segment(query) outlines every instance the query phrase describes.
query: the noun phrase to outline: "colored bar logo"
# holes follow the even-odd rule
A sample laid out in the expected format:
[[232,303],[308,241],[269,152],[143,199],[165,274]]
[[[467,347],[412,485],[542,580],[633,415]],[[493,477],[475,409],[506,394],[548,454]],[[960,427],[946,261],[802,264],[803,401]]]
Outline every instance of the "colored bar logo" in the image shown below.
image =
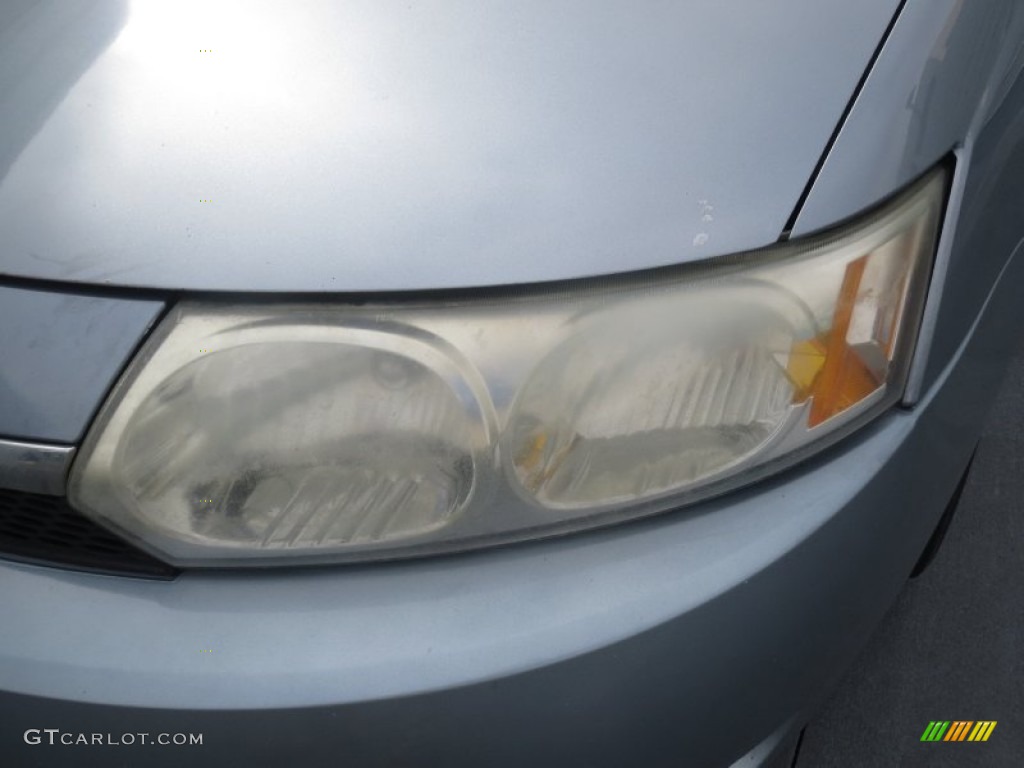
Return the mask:
[[957,742],[970,741],[988,741],[998,721],[931,721],[920,738],[921,742],[953,741]]

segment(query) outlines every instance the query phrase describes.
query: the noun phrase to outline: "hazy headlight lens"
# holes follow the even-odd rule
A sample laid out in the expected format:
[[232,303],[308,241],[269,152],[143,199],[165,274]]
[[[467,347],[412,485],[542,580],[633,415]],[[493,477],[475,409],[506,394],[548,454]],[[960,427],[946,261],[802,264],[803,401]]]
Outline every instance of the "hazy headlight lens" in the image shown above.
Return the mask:
[[[682,303],[675,297],[654,297],[628,309],[610,308],[577,320],[577,330],[538,365],[521,390],[508,430],[510,456],[521,487],[549,506],[583,506],[641,499],[686,486],[737,463],[757,451],[777,433],[789,417],[795,388],[777,358],[797,339],[814,332],[794,301],[788,316],[763,296],[763,285],[735,285],[723,290],[712,287]],[[720,318],[722,302],[729,302],[731,317]]]
[[196,547],[241,550],[238,555],[280,552],[293,556],[422,536],[445,526],[460,513],[473,493],[475,457],[486,441],[479,404],[456,370],[429,344],[404,336],[327,325],[313,318],[278,326],[251,322],[248,318],[227,314],[180,317],[161,347],[181,365],[145,367],[110,424],[120,439],[100,444],[92,459],[107,468],[81,487],[84,506],[105,508],[121,503],[124,527],[145,524],[148,538],[173,556],[186,559]]
[[[450,385],[422,364],[394,353],[341,342],[301,343],[257,342],[206,354],[173,374],[139,404],[129,421],[114,458],[118,482],[160,527],[234,545],[257,544],[265,548],[316,546],[397,539],[442,527],[468,499],[472,481],[472,453],[469,418]],[[380,441],[385,427],[393,442]],[[373,514],[381,507],[390,510],[388,516]]]
[[73,467],[68,493],[74,506],[167,559],[180,564],[227,565],[241,561],[304,562],[443,550],[579,527],[663,510],[744,482],[829,443],[899,399],[919,320],[945,187],[944,172],[935,172],[883,208],[835,234],[650,277],[600,281],[575,290],[543,291],[501,298],[368,306],[307,305],[232,307],[184,301],[168,316],[105,404]]

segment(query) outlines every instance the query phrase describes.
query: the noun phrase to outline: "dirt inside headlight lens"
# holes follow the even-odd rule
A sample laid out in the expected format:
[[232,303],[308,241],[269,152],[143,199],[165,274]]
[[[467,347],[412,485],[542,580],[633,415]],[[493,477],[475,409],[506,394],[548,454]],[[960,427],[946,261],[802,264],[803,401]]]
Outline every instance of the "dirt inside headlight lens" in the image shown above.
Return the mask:
[[[794,301],[786,317],[784,296],[765,301],[763,285],[736,285],[722,290],[712,286],[681,304],[673,296],[655,297],[628,309],[609,308],[577,320],[579,328],[536,367],[522,388],[507,431],[509,452],[520,487],[547,506],[584,506],[642,499],[697,482],[745,459],[773,437],[790,415],[795,387],[777,358],[796,339],[814,332]],[[719,318],[723,300],[733,300],[729,318]]]
[[822,237],[644,277],[600,280],[579,286],[477,299],[345,306],[324,303],[236,306],[184,301],[169,314],[114,390],[78,454],[68,485],[72,505],[156,554],[179,565],[280,564],[398,556],[456,549],[586,527],[672,508],[739,485],[828,444],[899,399],[916,335],[945,191],[945,173],[939,170],[856,223]]
[[[404,356],[343,341],[301,342],[251,341],[243,345],[212,350],[175,372],[137,406],[113,457],[117,484],[152,521],[171,533],[188,532],[195,540],[266,549],[297,549],[396,540],[440,528],[461,509],[471,491],[473,456],[469,417],[449,383],[421,363]],[[386,430],[391,440],[380,440]]]

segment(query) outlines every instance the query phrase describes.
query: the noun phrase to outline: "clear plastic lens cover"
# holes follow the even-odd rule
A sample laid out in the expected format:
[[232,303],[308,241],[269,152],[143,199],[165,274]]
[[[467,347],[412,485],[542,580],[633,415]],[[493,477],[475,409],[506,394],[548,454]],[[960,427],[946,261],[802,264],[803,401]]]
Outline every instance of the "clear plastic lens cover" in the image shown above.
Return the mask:
[[866,219],[827,236],[696,267],[559,289],[464,300],[349,306],[322,303],[239,306],[184,301],[169,314],[104,406],[73,467],[69,496],[76,507],[164,558],[182,565],[269,564],[330,561],[440,551],[568,530],[665,510],[744,483],[838,438],[900,397],[920,314],[945,188],[944,173],[936,172]]

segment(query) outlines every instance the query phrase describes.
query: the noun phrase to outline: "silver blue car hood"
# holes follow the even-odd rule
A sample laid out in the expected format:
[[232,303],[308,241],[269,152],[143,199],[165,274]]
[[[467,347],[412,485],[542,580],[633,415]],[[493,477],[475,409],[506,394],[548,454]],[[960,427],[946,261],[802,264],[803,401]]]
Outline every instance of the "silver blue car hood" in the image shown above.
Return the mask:
[[897,6],[897,0],[670,1],[637,3],[585,0],[494,2],[200,0],[8,0],[0,14],[0,274],[166,289],[286,291],[393,291],[522,283],[630,271],[763,246],[777,240]]

